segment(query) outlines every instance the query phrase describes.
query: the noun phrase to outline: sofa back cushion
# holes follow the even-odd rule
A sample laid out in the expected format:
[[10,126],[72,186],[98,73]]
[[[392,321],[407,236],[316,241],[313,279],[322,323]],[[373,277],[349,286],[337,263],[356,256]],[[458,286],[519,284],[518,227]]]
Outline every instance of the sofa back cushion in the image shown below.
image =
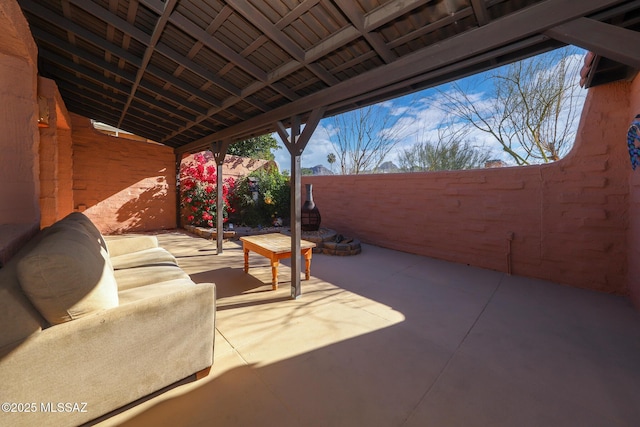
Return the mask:
[[53,324],[58,324],[82,317],[99,310],[118,306],[117,286],[107,252],[97,237],[78,224],[63,220],[49,228],[46,234],[36,247],[18,262],[17,271],[21,287],[29,299],[47,321]]
[[87,216],[80,212],[72,212],[65,217],[54,224],[53,225],[54,228],[59,225],[63,225],[80,226],[93,238],[109,253],[109,250],[106,243],[104,238],[100,232],[90,219]]

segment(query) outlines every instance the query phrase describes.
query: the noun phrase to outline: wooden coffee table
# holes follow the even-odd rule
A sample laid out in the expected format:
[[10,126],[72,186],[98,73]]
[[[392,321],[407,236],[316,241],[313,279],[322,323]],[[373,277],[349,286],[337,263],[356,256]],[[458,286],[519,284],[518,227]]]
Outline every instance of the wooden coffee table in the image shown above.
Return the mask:
[[[243,242],[244,260],[244,271],[248,274],[249,266],[249,252],[252,251],[269,259],[271,264],[272,272],[272,289],[276,290],[278,285],[277,273],[280,259],[291,258],[291,237],[278,233],[266,234],[242,237],[239,239]],[[305,277],[308,281],[310,277],[310,269],[312,254],[312,249],[317,245],[309,241],[301,240],[301,254],[305,259]]]

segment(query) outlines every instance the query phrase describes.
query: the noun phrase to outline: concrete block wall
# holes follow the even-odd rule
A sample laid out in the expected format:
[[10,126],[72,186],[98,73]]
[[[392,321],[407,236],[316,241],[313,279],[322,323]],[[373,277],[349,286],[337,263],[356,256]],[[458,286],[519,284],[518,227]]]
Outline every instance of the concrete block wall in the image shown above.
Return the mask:
[[40,133],[39,163],[40,171],[40,195],[41,227],[49,226],[73,211],[73,196],[72,189],[73,185],[72,145],[71,134],[69,126],[69,116],[61,96],[54,81],[40,77],[38,77],[38,97],[48,106],[49,116],[48,123],[39,129]]
[[621,82],[590,89],[585,104],[574,148],[564,160],[540,168],[543,173],[542,204],[543,221],[541,232],[543,248],[542,257],[542,272],[535,276],[581,287],[622,294],[628,294],[626,253],[627,246],[629,189],[628,180],[630,166],[626,143],[626,136],[629,123],[630,84]]
[[40,215],[39,202],[39,163],[38,159],[39,135],[37,124],[37,49],[29,30],[29,26],[17,3],[2,1],[0,5],[0,69],[0,156],[0,266],[39,228]]
[[73,190],[73,152],[72,133],[69,125],[62,126],[58,118],[58,184],[57,204],[58,218],[62,218],[68,214],[74,211]]
[[175,156],[172,148],[158,144],[137,141],[109,136],[95,130],[89,119],[71,113],[73,149],[73,197],[75,210],[84,212],[104,234],[176,228],[176,195]]
[[2,98],[0,105],[0,149],[2,153],[0,169],[0,224],[13,223],[33,223],[39,221],[38,195],[39,190],[38,153],[39,137],[37,125],[37,52],[35,44],[28,31],[28,25],[17,4],[13,2],[3,2],[0,6],[0,23],[4,33],[0,40],[0,91]]
[[[631,299],[636,307],[640,310],[640,167],[633,171],[628,162],[629,178],[629,227],[627,237],[628,249],[627,254],[628,276],[628,286]],[[640,78],[636,78],[631,87],[631,99],[629,115],[629,122],[631,122],[635,116],[640,113]]]
[[303,184],[312,183],[314,199],[322,214],[323,225],[371,244],[456,262],[543,279],[579,287],[622,294],[630,293],[627,281],[627,239],[629,195],[629,165],[625,139],[630,118],[629,107],[630,83],[617,83],[590,89],[575,144],[571,153],[560,161],[549,165],[460,171],[401,174],[340,176],[304,176]]

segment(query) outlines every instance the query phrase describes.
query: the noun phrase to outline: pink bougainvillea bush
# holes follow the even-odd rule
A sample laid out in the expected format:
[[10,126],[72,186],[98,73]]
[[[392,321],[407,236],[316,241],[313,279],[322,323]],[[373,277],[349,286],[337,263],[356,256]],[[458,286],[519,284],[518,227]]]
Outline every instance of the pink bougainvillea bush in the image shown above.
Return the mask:
[[[213,227],[217,222],[217,208],[216,167],[212,165],[207,165],[208,157],[201,153],[193,156],[193,161],[189,161],[182,164],[180,170],[180,200],[182,217],[185,224],[207,227]],[[235,180],[230,177],[223,181],[223,217],[226,222],[229,213],[233,213],[234,209],[230,206],[229,199],[235,188]]]

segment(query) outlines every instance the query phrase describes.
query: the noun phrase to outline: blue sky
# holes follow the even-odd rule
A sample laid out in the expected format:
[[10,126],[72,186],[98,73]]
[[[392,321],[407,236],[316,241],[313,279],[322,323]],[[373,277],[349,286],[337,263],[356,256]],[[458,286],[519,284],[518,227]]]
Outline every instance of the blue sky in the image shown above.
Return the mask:
[[[405,136],[387,156],[385,161],[392,161],[398,166],[398,155],[402,150],[411,148],[415,143],[420,142],[416,135],[421,134],[421,140],[433,138],[437,130],[437,126],[444,120],[444,114],[438,105],[442,100],[439,90],[446,91],[451,87],[448,83],[437,88],[433,88],[382,103],[389,110],[389,114],[395,114],[402,111],[406,114],[402,120],[411,121],[403,124],[406,128]],[[302,167],[309,167],[320,165],[330,168],[327,158],[328,154],[335,151],[329,137],[332,122],[332,118],[326,118],[321,121],[304,151],[302,157]],[[475,102],[490,102],[492,96],[491,85],[486,82],[487,76],[492,71],[468,77],[459,81],[462,86],[471,88],[473,98]],[[491,158],[503,159],[509,162],[509,157],[503,152],[500,145],[484,132],[476,131],[469,135],[477,146],[481,146],[492,153]],[[276,159],[281,170],[290,170],[290,156],[276,133],[275,138],[283,148],[275,152]],[[585,52],[577,49],[575,56],[577,61],[582,59]],[[339,170],[339,166],[336,162],[333,166],[334,172]],[[580,89],[580,96],[586,96],[586,90]]]

